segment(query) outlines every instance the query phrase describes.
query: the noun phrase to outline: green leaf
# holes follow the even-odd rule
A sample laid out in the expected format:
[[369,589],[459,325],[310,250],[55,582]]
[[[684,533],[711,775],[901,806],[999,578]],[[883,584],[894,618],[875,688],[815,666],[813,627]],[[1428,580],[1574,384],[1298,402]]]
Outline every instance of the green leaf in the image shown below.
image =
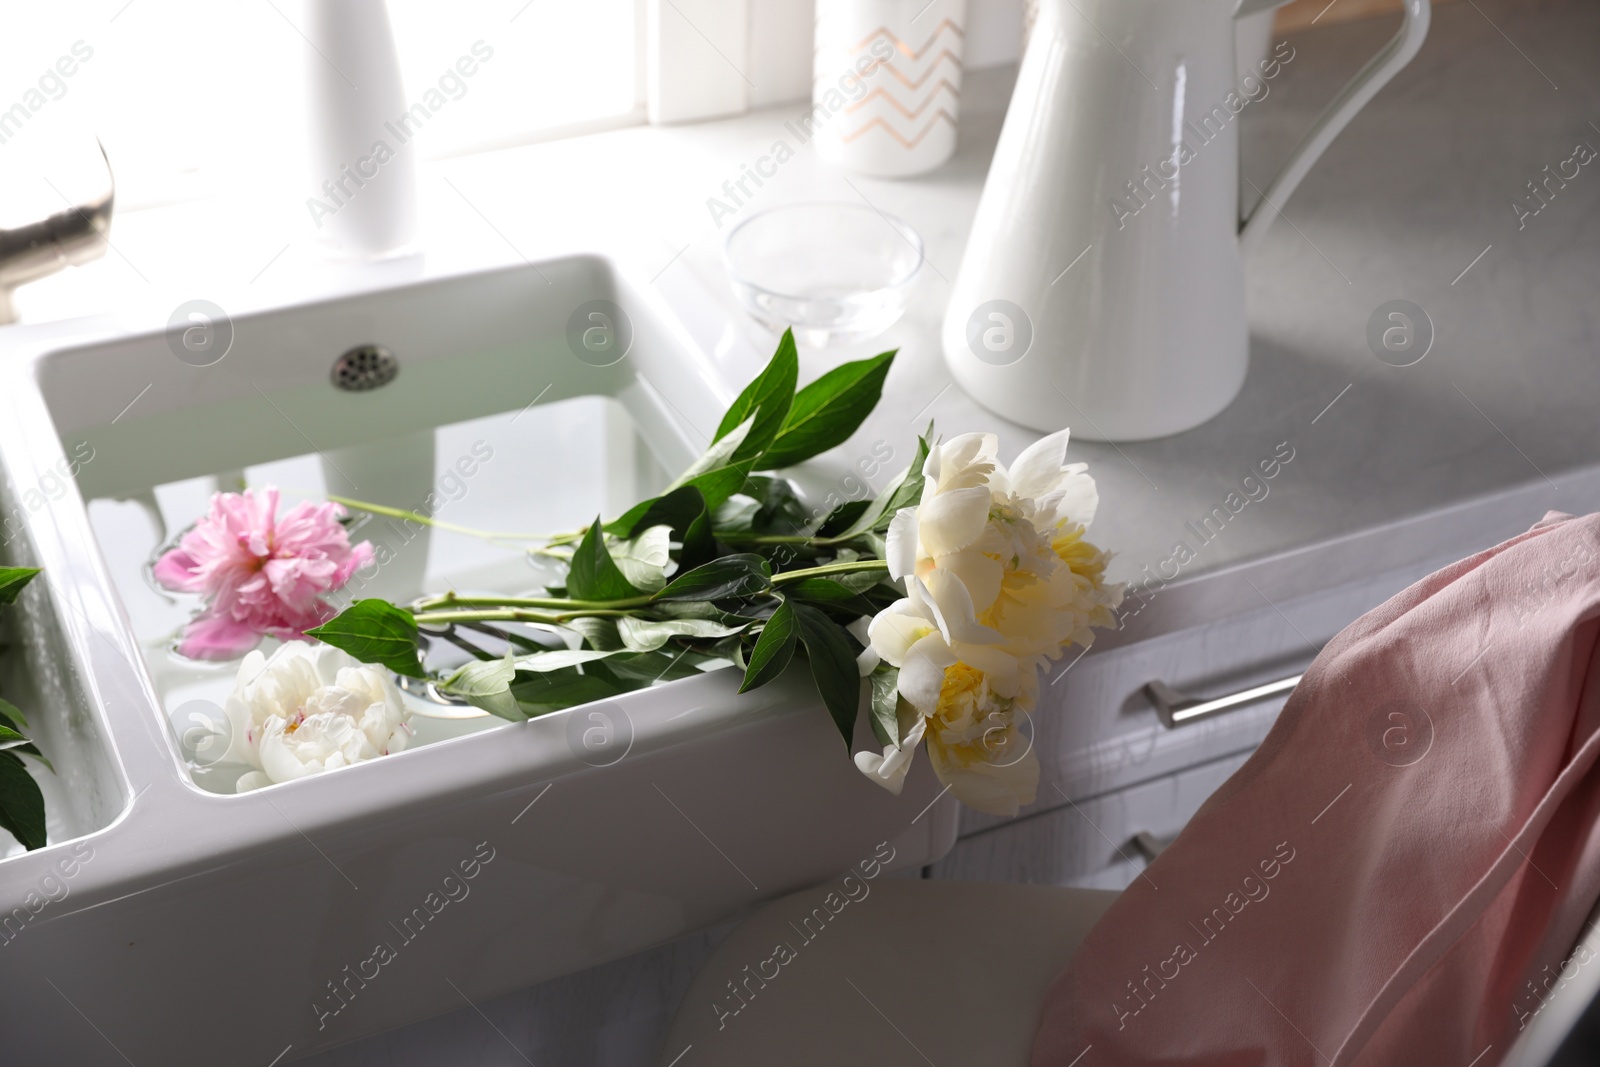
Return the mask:
[[623,648],[614,618],[585,616],[569,620],[565,625],[581,635],[589,648],[600,651],[615,651]]
[[773,357],[761,374],[748,385],[725,414],[715,434],[714,441],[720,440],[747,420],[752,422],[752,428],[735,455],[740,457],[761,455],[771,445],[785,424],[795,399],[795,389],[798,378],[798,356],[792,330],[785,330]]
[[637,527],[644,516],[661,498],[653,497],[639,502],[615,519],[603,526],[603,532],[615,537],[624,538],[631,536],[633,530]]
[[678,562],[680,568],[693,568],[713,558],[717,551],[710,516],[696,487],[684,487],[695,492],[700,501],[700,510],[686,529],[674,531],[680,542]]
[[766,622],[749,657],[740,692],[746,692],[765,684],[782,673],[793,657],[798,636],[798,626],[794,606],[786,599]]
[[659,621],[626,617],[618,620],[619,634],[625,646],[634,652],[648,652],[656,650],[675,637],[702,638],[722,638],[741,632],[746,626],[729,627],[709,620],[695,619],[683,619]]
[[619,541],[611,548],[612,558],[629,584],[643,592],[654,592],[666,584],[665,569],[671,558],[670,549],[671,527],[665,524],[648,526],[628,539]]
[[760,509],[760,503],[750,496],[737,493],[719,506],[713,517],[713,525],[718,532],[753,532],[755,518]]
[[773,358],[759,376],[747,386],[726,413],[706,453],[670,486],[669,491],[689,484],[699,489],[709,510],[713,511],[730,496],[740,491],[746,479],[779,432],[792,404],[798,373],[798,360],[792,333],[787,330]]
[[677,530],[684,528],[696,512],[703,509],[703,499],[691,490],[681,487],[668,493],[642,501],[604,527],[605,532],[619,538],[631,537],[635,530],[655,525],[666,524]]
[[742,672],[746,669],[747,663],[744,650],[742,637],[737,636],[728,638],[713,644],[706,650],[708,656],[712,659],[723,659],[729,661]]
[[[740,626],[761,620],[771,614],[771,610],[749,611],[741,603],[739,611],[726,609],[727,600],[715,603],[704,601],[683,600],[660,602],[655,607],[658,617],[669,619],[702,619],[720,623],[727,626]],[[776,601],[771,601],[771,607],[776,608]]]
[[756,533],[797,534],[806,529],[809,517],[791,482],[784,478],[765,475],[753,475],[748,478],[742,491],[752,497],[758,506],[751,517],[751,527]]
[[597,674],[581,674],[575,668],[567,670],[520,675],[510,689],[523,714],[530,718],[582,704],[615,696],[633,686],[622,687]]
[[739,458],[736,454],[753,428],[753,420],[747,420],[728,435],[714,442],[701,457],[668,488],[669,492],[685,487],[692,487],[699,491],[709,509],[714,510],[740,489],[753,466],[753,458]]
[[[784,586],[785,594],[799,600],[822,607],[847,612],[854,618],[876,614],[876,607],[857,590],[834,578],[807,578]],[[876,582],[882,576],[863,571]],[[854,575],[840,575],[839,578],[850,577]]]
[[468,663],[455,672],[440,685],[447,693],[465,698],[473,705],[509,721],[520,721],[526,718],[509,689],[516,676],[516,663],[509,650],[503,659]]
[[656,601],[688,600],[693,601],[708,601],[735,596],[746,597],[756,595],[770,587],[771,571],[766,560],[755,553],[741,553],[721,557],[678,576],[655,596]]
[[[27,728],[26,720],[22,712],[4,699],[0,699],[0,726],[8,729],[14,734],[22,737],[22,731]],[[37,760],[54,773],[54,768],[50,761],[43,756],[35,743],[25,741],[24,743],[0,745],[0,749],[10,749],[18,753],[26,754]]]
[[0,726],[0,751],[16,748],[30,743],[28,738],[7,727]]
[[735,451],[740,447],[753,428],[754,422],[753,417],[739,424],[725,435],[719,434],[718,438],[668,487],[667,493],[685,485],[694,484],[697,478],[728,466],[732,463]]
[[15,839],[30,851],[44,847],[47,842],[47,835],[44,800],[40,789],[18,756],[10,752],[0,752],[0,828],[10,832]]
[[834,509],[823,521],[816,531],[819,536],[832,537],[850,528],[872,504],[872,500],[862,499],[849,501]]
[[855,725],[861,698],[861,678],[856,660],[857,650],[848,632],[819,609],[805,604],[794,604],[800,639],[804,643],[812,676],[820,695],[844,738],[847,749],[852,745]]
[[618,567],[607,548],[601,522],[598,518],[590,525],[570,562],[567,584],[567,595],[573,599],[589,601],[610,601],[630,598],[640,595],[640,591],[631,584]]
[[698,488],[692,485],[683,485],[669,492],[636,505],[621,518],[606,526],[606,532],[618,537],[632,537],[635,530],[666,524],[680,544],[678,560],[681,569],[693,568],[711,558],[716,551],[705,499]]
[[12,704],[0,697],[0,724],[8,725],[15,729],[27,729],[27,722],[22,712]]
[[411,612],[380,599],[361,599],[328,622],[306,631],[308,635],[341,649],[364,663],[381,664],[401,675],[417,678],[426,677],[417,655],[418,628]]
[[[624,690],[643,688],[658,682],[675,680],[700,674],[699,665],[712,657],[686,650],[670,655],[664,651],[618,654],[591,665],[587,670],[611,682]],[[737,643],[738,638],[729,638]]]
[[871,723],[875,737],[882,746],[899,745],[900,735],[897,710],[900,696],[897,687],[899,669],[885,664],[881,664],[869,677],[871,689]]
[[537,653],[517,658],[515,666],[519,670],[541,673],[585,665],[615,655],[624,650],[620,648],[613,650],[567,650],[563,649]]
[[927,433],[919,438],[918,448],[913,461],[899,481],[879,495],[845,532],[836,536],[841,540],[852,538],[869,532],[884,532],[898,511],[919,504],[924,485],[923,469],[930,450]]
[[0,567],[0,604],[8,605],[14,603],[20,593],[32,578],[41,572],[41,568],[11,567]]
[[[875,571],[862,571],[836,574],[828,576],[828,580],[843,586],[853,592],[864,594],[883,584],[889,580],[883,572]],[[898,590],[894,590],[898,599]]]
[[842,443],[853,434],[878,403],[885,379],[896,353],[890,351],[868,359],[843,364],[829,371],[798,392],[776,439],[765,451],[762,462],[764,469],[778,469],[806,460]]
[[917,450],[911,463],[900,482],[889,495],[872,527],[880,532],[885,531],[896,514],[905,508],[918,506],[925,486],[923,469],[930,450],[928,435],[919,437]]

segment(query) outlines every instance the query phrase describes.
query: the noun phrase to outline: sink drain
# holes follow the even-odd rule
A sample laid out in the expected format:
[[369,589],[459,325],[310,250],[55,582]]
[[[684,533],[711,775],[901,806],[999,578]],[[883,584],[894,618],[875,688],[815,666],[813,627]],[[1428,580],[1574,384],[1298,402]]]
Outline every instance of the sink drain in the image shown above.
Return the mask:
[[372,390],[387,384],[398,375],[399,367],[397,358],[388,349],[375,345],[363,345],[351,349],[339,357],[332,366],[331,381],[339,389],[352,392]]

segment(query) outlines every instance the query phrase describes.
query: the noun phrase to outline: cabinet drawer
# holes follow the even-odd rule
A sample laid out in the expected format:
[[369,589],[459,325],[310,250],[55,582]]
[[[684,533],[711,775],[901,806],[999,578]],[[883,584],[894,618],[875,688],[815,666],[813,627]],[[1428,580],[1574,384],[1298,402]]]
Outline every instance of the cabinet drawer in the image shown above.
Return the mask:
[[[1067,798],[1098,796],[1252,750],[1266,735],[1288,695],[1286,689],[1207,718],[1175,726],[1164,725],[1145,688],[1155,681],[1205,700],[1237,693],[1302,673],[1323,644],[1358,617],[1435,568],[1426,565],[1274,605],[1258,598],[1261,608],[1204,625],[1118,645],[1116,632],[1105,632],[1103,644],[1075,660],[1067,657],[1042,679],[1039,707],[1030,724],[1042,771],[1036,801],[1022,816],[1068,806]],[[1009,820],[963,809],[960,833],[967,835],[1003,825]]]
[[946,858],[933,866],[932,875],[939,878],[1123,889],[1149,862],[1133,841],[1142,832],[1164,843],[1174,838],[1209,795],[1246,761],[1248,755],[1234,755],[1177,773],[1112,792],[1067,802],[1058,792],[1054,797],[1062,806],[962,838]]

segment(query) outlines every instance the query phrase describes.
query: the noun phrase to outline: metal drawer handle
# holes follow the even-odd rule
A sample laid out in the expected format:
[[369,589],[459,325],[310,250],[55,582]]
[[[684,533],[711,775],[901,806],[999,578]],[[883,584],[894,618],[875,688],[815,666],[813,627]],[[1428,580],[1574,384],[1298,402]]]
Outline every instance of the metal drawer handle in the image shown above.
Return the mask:
[[1171,843],[1171,839],[1161,840],[1149,831],[1140,831],[1131,838],[1129,843],[1133,849],[1143,857],[1147,864],[1154,861]]
[[1144,685],[1144,692],[1154,706],[1163,725],[1170,729],[1215,716],[1292,690],[1301,680],[1301,674],[1288,677],[1213,699],[1197,698],[1178,691],[1158,680],[1154,680]]

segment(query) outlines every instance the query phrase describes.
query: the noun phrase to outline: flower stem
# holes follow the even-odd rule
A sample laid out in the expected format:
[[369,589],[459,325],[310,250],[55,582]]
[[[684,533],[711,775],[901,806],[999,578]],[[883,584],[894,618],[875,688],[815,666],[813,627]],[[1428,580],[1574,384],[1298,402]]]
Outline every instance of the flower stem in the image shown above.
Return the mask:
[[[522,598],[494,596],[463,596],[453,593],[414,601],[411,608],[418,625],[438,625],[487,621],[514,621],[561,624],[579,616],[623,617],[654,604],[654,596],[648,595],[605,601],[591,601],[562,598]],[[790,582],[838,574],[887,570],[887,562],[877,559],[862,559],[782,572],[772,577],[772,589]]]
[[829,539],[805,535],[760,535],[734,531],[714,530],[713,534],[716,539],[731,544],[773,545],[794,544],[812,545],[826,543]]
[[510,608],[487,608],[480,610],[457,610],[420,612],[413,617],[418,626],[439,626],[455,623],[465,624],[474,622],[503,621],[540,623],[550,625],[562,625],[577,617],[621,617],[631,615],[630,611],[602,609],[581,609],[568,612],[550,612]]
[[770,535],[752,534],[739,531],[714,530],[713,534],[716,539],[728,544],[769,545],[804,545],[817,548],[826,548],[848,543],[865,535],[857,534],[850,537],[806,535]]
[[865,559],[859,560],[833,563],[815,567],[782,572],[773,576],[772,584],[776,586],[795,581],[816,577],[824,577],[829,575],[870,571],[877,570],[887,572],[887,561],[879,559]]
[[568,610],[583,613],[644,607],[653,602],[649,595],[610,601],[589,601],[564,598],[520,598],[489,595],[483,596],[462,596],[453,592],[415,602],[412,608],[413,612],[429,612],[440,608],[475,607],[519,608]]
[[450,523],[419,512],[361,501],[333,494],[327,494],[327,499],[358,510],[412,522],[487,540],[512,540],[527,541],[548,540],[545,535],[490,531]]

